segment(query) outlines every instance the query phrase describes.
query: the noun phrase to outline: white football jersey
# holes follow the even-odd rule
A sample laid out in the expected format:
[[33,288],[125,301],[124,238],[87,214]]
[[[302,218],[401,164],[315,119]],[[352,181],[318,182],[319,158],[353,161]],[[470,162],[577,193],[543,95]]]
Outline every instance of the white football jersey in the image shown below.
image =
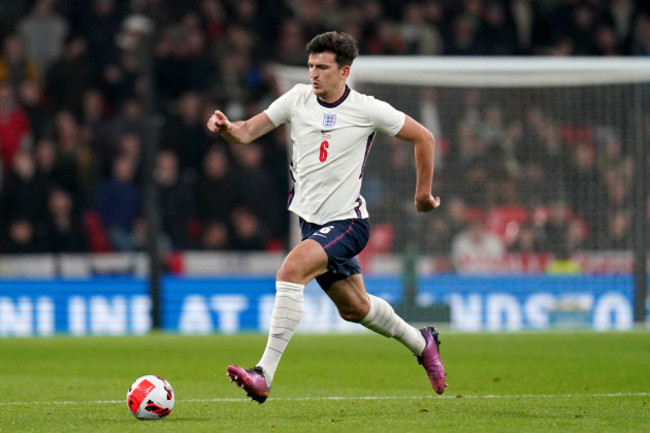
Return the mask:
[[368,218],[368,213],[365,201],[360,194],[364,166],[377,131],[393,136],[401,130],[405,120],[405,114],[387,103],[347,88],[343,96],[334,103],[321,102],[313,92],[311,85],[297,84],[288,92],[273,102],[265,112],[276,127],[289,121],[292,147],[291,171],[294,185],[289,198],[289,209],[308,222],[316,224],[351,218]]

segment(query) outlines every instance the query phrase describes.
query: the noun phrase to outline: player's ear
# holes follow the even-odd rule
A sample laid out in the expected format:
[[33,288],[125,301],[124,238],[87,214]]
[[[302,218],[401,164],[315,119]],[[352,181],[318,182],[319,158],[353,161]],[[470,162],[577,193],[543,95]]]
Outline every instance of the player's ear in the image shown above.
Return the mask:
[[342,77],[344,78],[348,78],[350,74],[351,67],[348,65],[345,66],[341,68]]

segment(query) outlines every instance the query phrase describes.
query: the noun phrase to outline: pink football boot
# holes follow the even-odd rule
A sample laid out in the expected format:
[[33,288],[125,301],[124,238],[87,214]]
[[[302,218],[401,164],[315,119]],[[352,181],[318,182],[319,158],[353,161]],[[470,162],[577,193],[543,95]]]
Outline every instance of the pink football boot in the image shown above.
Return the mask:
[[256,367],[249,369],[243,369],[242,367],[235,365],[230,365],[227,370],[227,374],[238,386],[246,391],[248,397],[260,404],[264,403],[267,398],[271,388],[266,384],[262,367]]
[[447,373],[444,369],[444,365],[441,359],[438,346],[441,344],[438,337],[439,333],[432,327],[421,328],[420,331],[426,341],[426,345],[422,355],[417,357],[418,363],[423,366],[427,373],[427,375],[433,388],[437,394],[443,394],[444,390],[447,385],[445,382],[445,378]]

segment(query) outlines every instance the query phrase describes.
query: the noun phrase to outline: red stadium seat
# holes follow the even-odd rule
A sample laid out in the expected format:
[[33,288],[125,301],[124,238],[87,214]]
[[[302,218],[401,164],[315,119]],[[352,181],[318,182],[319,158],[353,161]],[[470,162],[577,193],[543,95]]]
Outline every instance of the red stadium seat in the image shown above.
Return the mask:
[[520,225],[529,220],[531,216],[529,210],[523,207],[514,205],[515,206],[504,206],[491,209],[488,213],[486,219],[486,228],[491,232],[500,236],[506,245],[510,245],[516,238],[519,231]]
[[368,243],[363,251],[359,254],[358,259],[361,264],[362,268],[368,267],[373,256],[377,254],[387,254],[393,252],[394,230],[393,225],[380,223],[372,226]]
[[90,252],[109,252],[113,251],[102,222],[98,214],[93,209],[85,212],[83,220],[84,225],[88,238]]

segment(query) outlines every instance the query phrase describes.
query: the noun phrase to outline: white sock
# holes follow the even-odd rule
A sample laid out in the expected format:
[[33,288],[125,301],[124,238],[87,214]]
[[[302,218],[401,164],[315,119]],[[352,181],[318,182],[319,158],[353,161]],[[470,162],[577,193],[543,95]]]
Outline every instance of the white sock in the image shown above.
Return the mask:
[[268,386],[270,386],[283,353],[300,321],[303,308],[303,297],[304,285],[288,282],[278,281],[276,284],[276,292],[274,304],[271,317],[267,345],[260,361],[257,366],[262,367],[264,371],[264,375]]
[[390,304],[382,299],[369,294],[370,308],[367,316],[359,323],[367,328],[379,334],[389,338],[394,338],[399,341],[411,350],[415,355],[420,356],[425,348],[426,342],[420,331],[407,323],[400,317],[396,314]]

